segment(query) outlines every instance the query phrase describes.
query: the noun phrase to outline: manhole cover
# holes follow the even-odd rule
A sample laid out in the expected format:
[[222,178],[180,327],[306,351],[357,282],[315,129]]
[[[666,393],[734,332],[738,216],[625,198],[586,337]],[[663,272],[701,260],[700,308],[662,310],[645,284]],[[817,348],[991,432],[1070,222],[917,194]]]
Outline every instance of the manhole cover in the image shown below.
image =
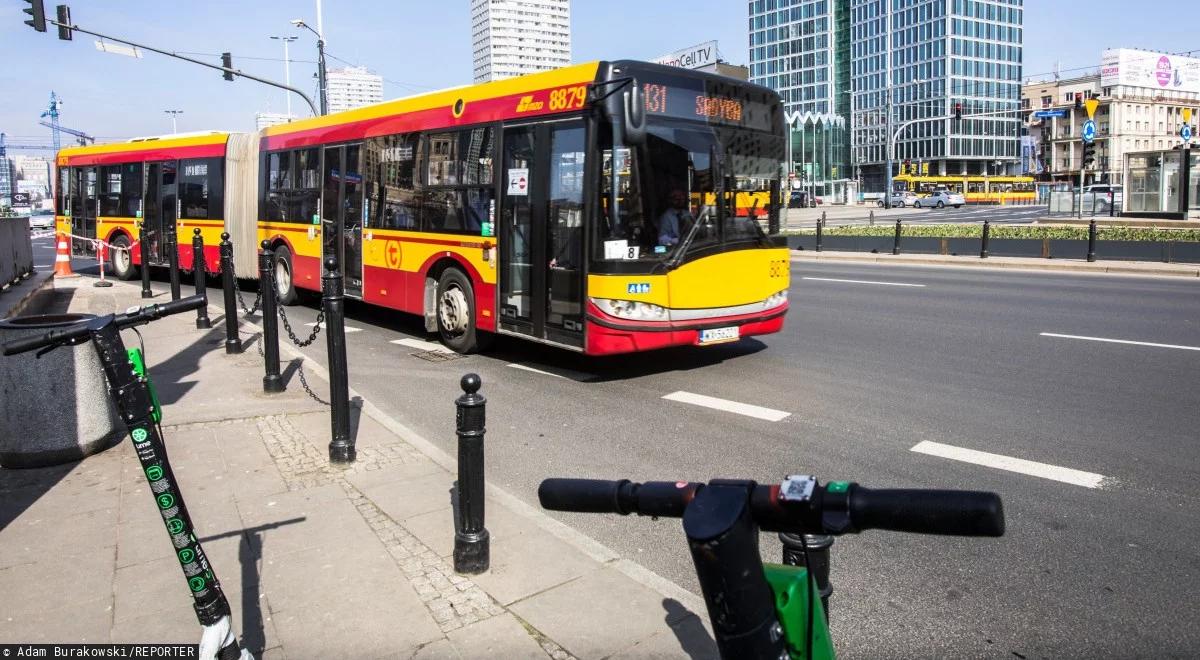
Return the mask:
[[447,362],[465,357],[464,355],[456,353],[436,350],[428,350],[409,354],[415,357],[432,362]]

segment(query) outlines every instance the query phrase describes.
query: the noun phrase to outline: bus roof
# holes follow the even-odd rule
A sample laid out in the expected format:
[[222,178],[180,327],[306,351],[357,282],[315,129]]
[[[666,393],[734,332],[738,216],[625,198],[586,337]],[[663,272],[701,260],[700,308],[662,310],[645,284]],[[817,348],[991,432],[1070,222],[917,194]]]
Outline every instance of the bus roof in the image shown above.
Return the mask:
[[222,156],[230,133],[217,131],[134,138],[129,141],[63,148],[57,155],[56,163],[60,166],[78,166],[112,164],[134,161],[151,160],[166,160],[174,158],[197,158]]
[[583,106],[585,90],[550,97],[552,92],[571,90],[594,82],[600,62],[590,62],[543,72],[485,83],[430,92],[323,116],[267,127],[261,132],[266,149],[279,149],[435,128],[449,127],[531,116],[540,116],[576,110]]

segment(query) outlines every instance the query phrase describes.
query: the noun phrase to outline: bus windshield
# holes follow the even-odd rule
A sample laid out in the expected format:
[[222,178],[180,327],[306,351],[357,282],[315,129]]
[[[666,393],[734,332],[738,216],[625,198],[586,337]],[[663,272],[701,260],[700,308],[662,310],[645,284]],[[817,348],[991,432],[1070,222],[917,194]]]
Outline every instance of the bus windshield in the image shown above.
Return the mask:
[[[715,126],[697,122],[656,118],[650,121],[645,145],[617,149],[617,217],[611,215],[612,155],[611,129],[601,126],[602,174],[599,189],[599,220],[592,258],[601,271],[613,266],[622,271],[656,272],[706,254],[768,244],[757,218],[767,204],[756,201],[738,203],[737,190],[776,189],[785,148],[782,136],[740,127]],[[723,176],[725,195],[723,199],[716,198]]]

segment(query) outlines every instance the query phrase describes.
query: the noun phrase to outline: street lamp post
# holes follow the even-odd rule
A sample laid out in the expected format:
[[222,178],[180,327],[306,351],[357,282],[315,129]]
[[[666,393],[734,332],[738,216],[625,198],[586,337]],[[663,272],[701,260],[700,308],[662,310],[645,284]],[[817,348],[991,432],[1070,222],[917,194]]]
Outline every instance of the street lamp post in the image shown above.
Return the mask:
[[[282,41],[284,46],[285,78],[285,84],[290,86],[290,65],[289,46],[290,42],[297,40],[297,36],[270,36],[270,39]],[[290,94],[286,98],[286,104],[287,114],[290,119],[292,115]]]
[[317,37],[318,57],[318,78],[320,111],[322,115],[328,114],[326,63],[324,48],[325,43],[321,32],[312,28],[300,19],[293,19],[291,22],[294,26],[307,29],[312,32]]
[[177,115],[183,114],[183,110],[164,110],[164,113],[171,115],[172,127],[172,132],[177,134]]

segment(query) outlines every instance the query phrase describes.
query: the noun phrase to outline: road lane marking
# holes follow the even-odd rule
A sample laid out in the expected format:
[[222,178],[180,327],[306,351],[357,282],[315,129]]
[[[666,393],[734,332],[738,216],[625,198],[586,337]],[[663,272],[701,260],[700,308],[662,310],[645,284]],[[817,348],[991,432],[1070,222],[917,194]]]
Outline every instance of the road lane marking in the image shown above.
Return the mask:
[[425,351],[434,351],[448,353],[454,352],[439,343],[430,342],[412,338],[402,338],[404,339],[392,340],[388,343],[390,343]]
[[1200,351],[1200,347],[1194,346],[1178,345],[1127,340],[1063,334],[1041,332],[1040,336],[1084,340],[1111,343],[1175,349],[1196,351]]
[[[355,327],[346,325],[344,329],[346,333],[350,333],[359,332],[363,329]],[[317,326],[315,322],[310,322],[303,324],[309,327]],[[321,325],[322,330],[328,329],[326,325],[323,321]]]
[[1011,457],[927,441],[922,441],[910,449],[914,452],[1024,474],[1090,488],[1100,488],[1107,479],[1103,475]]
[[800,279],[808,280],[845,283],[878,285],[908,287],[917,287],[922,288],[926,286],[925,284],[903,283],[892,282],[872,281],[844,279],[815,277],[803,277]]
[[553,371],[536,368],[526,365],[517,363],[510,363],[505,366],[517,369],[548,376],[580,382],[585,382],[595,378],[593,374],[566,369],[561,369],[555,368]]
[[774,422],[788,417],[791,413],[780,411],[758,406],[682,391],[678,391],[661,397],[664,399],[706,407]]

